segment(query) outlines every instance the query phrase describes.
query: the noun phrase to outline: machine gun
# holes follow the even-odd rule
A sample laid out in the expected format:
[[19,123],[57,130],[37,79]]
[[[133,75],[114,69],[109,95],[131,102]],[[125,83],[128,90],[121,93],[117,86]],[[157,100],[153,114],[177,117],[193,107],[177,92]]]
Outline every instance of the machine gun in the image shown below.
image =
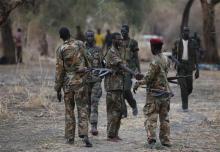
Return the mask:
[[76,73],[91,73],[101,78],[102,78],[107,75],[114,72],[113,71],[113,70],[106,68],[84,68],[76,71],[78,72]]
[[106,68],[88,68],[88,70],[86,71],[93,73],[94,75],[98,75],[97,76],[102,78],[107,75],[113,73],[113,70]]
[[150,92],[152,96],[157,97],[162,97],[160,96],[167,97],[172,97],[175,95],[171,92],[165,91],[160,89],[156,89],[146,88],[147,92]]
[[183,78],[192,77],[192,75],[187,75],[185,76],[177,76],[171,77],[167,77],[167,79],[169,83],[178,84],[178,82],[173,80],[179,80],[177,79]]

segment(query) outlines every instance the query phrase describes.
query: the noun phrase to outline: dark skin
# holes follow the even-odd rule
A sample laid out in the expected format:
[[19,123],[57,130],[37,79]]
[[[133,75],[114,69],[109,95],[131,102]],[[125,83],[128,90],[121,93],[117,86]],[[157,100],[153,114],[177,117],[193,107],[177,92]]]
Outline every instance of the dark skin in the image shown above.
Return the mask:
[[93,47],[94,45],[95,40],[94,35],[94,33],[90,31],[89,31],[87,32],[86,33],[86,40],[87,44],[89,47]]
[[[184,29],[182,33],[182,38],[185,40],[189,40],[189,36],[190,32],[189,29]],[[198,64],[196,64],[196,70],[195,75],[195,79],[198,79],[199,77],[199,71]]]
[[129,40],[129,31],[128,27],[124,27],[124,25],[121,29],[121,32],[123,39],[127,40],[128,38]]
[[[144,75],[140,73],[136,73],[130,69],[126,66],[122,64],[119,64],[120,68],[121,68],[125,71],[132,74],[133,76],[134,74],[134,77],[138,80],[139,80],[143,79]],[[119,49],[121,44],[122,44],[122,39],[121,35],[116,35],[114,40],[113,38],[113,46],[117,49]]]

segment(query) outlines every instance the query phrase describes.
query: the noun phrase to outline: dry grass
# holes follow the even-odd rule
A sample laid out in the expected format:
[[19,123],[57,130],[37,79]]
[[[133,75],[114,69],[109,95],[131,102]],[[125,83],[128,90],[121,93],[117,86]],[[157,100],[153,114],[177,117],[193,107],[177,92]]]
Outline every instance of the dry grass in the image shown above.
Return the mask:
[[28,98],[29,99],[25,102],[23,102],[22,106],[24,106],[26,108],[44,108],[48,110],[49,111],[53,112],[55,109],[54,105],[50,102],[51,100],[51,99],[50,95],[52,94],[51,90],[45,87],[41,87],[43,88],[40,88],[38,94],[33,93],[29,93]]
[[8,119],[12,117],[12,113],[10,113],[8,109],[7,102],[5,102],[1,101],[0,104],[0,120]]

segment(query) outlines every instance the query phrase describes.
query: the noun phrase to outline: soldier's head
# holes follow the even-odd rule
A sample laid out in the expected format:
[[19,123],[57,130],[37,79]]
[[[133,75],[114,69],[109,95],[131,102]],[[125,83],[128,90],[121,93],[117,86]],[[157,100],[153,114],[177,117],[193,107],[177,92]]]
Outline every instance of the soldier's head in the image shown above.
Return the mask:
[[129,26],[125,24],[123,25],[122,25],[121,29],[121,33],[123,38],[128,38],[129,34]]
[[17,32],[22,32],[21,28],[17,28]]
[[67,27],[63,27],[61,28],[60,28],[59,32],[60,38],[64,41],[68,40],[69,38],[70,40],[70,32],[68,28]]
[[117,32],[116,32],[112,34],[112,43],[114,47],[118,49],[120,47],[122,40],[121,34]]
[[107,34],[111,34],[110,30],[108,28],[106,31]]
[[182,37],[184,40],[188,40],[189,38],[190,31],[189,27],[185,26],[184,25],[182,33]]
[[88,30],[85,34],[86,38],[86,41],[89,45],[93,45],[95,41],[94,34],[95,33],[91,30]]
[[77,25],[76,27],[76,31],[79,32],[81,32],[81,28],[80,25]]
[[156,55],[162,52],[161,49],[162,51],[162,47],[163,43],[161,39],[157,38],[154,38],[150,40],[151,50],[153,55]]
[[101,29],[99,28],[97,28],[97,34],[101,34]]

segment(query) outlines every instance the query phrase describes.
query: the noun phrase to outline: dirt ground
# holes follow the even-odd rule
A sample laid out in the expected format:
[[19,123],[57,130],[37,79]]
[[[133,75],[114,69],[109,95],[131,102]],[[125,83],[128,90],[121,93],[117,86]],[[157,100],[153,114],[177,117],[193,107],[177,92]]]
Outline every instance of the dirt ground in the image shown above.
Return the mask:
[[[91,137],[94,147],[90,149],[84,147],[82,142],[76,135],[76,141],[75,145],[69,145],[65,144],[64,135],[64,103],[58,103],[56,99],[56,94],[53,89],[55,68],[53,63],[43,62],[32,64],[27,64],[7,66],[0,66],[0,152],[16,152],[20,151],[31,152],[95,152],[146,152],[150,151],[195,152],[220,152],[220,72],[205,71],[201,71],[201,75],[200,79],[194,82],[194,89],[189,102],[190,111],[186,113],[181,112],[181,107],[180,92],[178,86],[172,84],[171,86],[175,94],[171,101],[170,121],[171,127],[171,134],[172,148],[163,148],[158,141],[155,151],[146,147],[146,133],[144,127],[144,118],[142,110],[145,102],[145,90],[140,88],[135,96],[138,103],[139,115],[136,117],[132,116],[130,107],[129,110],[129,115],[127,119],[123,119],[120,131],[120,135],[123,141],[116,143],[111,143],[106,140],[106,115],[105,92],[103,92],[99,107],[99,136],[95,137]],[[147,63],[142,63],[143,72],[147,71]]]

